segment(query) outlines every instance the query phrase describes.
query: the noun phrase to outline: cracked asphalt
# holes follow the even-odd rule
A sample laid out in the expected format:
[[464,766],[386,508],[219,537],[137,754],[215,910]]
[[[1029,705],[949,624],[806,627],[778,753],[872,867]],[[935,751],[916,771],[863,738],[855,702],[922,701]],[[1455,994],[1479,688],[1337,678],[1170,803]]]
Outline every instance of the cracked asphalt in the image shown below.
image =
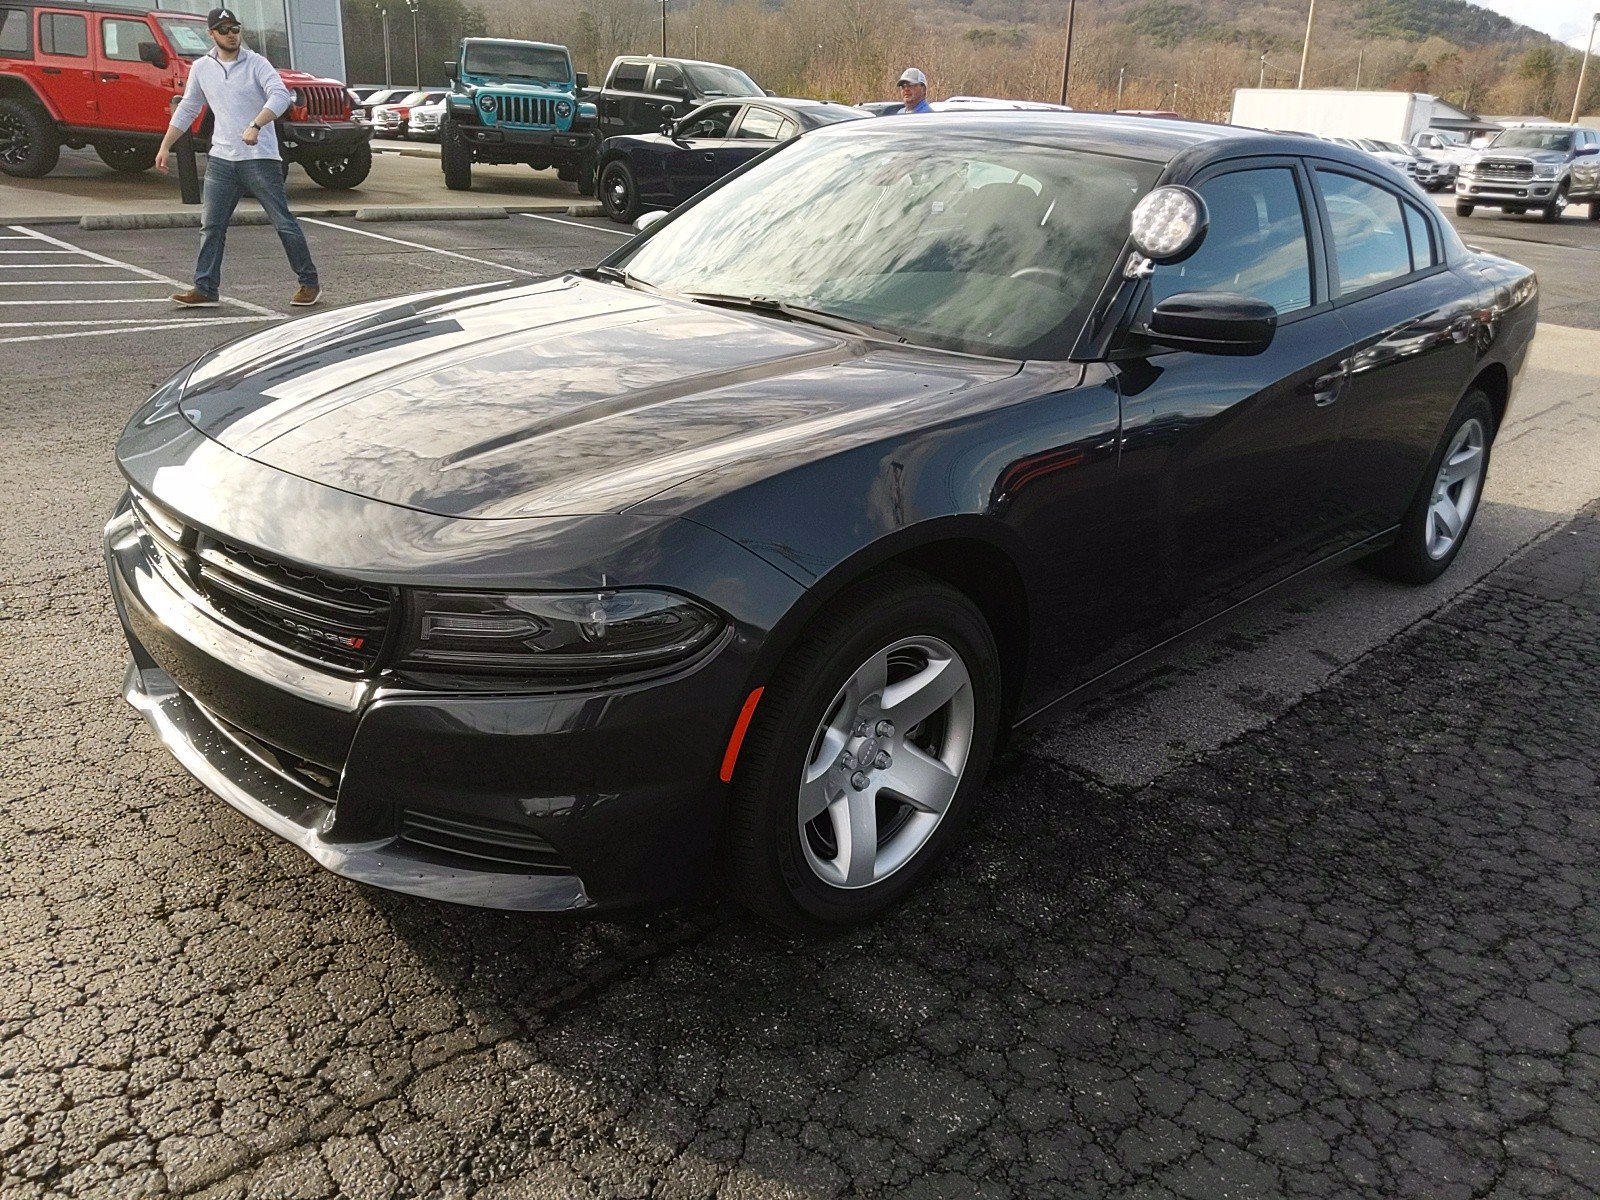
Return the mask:
[[[482,912],[376,893],[331,877],[203,791],[155,743],[118,694],[123,652],[95,541],[118,490],[109,450],[129,410],[175,365],[226,334],[198,327],[0,347],[0,361],[31,379],[0,410],[9,466],[0,483],[0,1189],[6,1200],[51,1197],[689,1197],[1571,1197],[1600,1193],[1600,482],[1581,444],[1600,416],[1591,335],[1557,329],[1494,474],[1466,574],[1443,591],[1401,592],[1344,571],[1264,605],[1121,693],[1019,740],[997,767],[969,836],[931,888],[877,927],[820,945],[788,941],[719,900],[610,924]],[[544,272],[587,252],[601,235],[500,224],[382,231],[472,257],[447,260],[321,229],[319,250],[374,295],[482,278],[485,258]],[[246,302],[280,304],[271,235],[241,229],[230,261]],[[179,275],[193,235],[92,242],[73,231],[74,244]],[[1557,273],[1546,294],[1595,288]]]

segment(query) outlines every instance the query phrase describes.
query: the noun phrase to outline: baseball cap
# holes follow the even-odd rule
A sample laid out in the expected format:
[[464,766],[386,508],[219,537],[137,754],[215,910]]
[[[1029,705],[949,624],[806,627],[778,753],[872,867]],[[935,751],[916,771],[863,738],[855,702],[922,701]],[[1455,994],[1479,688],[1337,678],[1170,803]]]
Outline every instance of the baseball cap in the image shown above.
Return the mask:
[[242,24],[237,17],[233,10],[224,7],[211,9],[207,15],[207,21],[208,29],[215,29],[224,24],[238,25]]
[[922,70],[914,67],[908,67],[898,79],[897,84],[907,83],[926,86],[928,80]]

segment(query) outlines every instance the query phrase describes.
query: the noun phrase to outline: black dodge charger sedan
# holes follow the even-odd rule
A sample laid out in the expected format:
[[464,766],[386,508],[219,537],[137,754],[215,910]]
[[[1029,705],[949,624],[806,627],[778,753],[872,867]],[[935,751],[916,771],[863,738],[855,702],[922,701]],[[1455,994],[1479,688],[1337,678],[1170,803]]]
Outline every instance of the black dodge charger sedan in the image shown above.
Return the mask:
[[676,121],[669,121],[661,132],[610,137],[602,144],[597,161],[598,195],[607,215],[620,222],[632,222],[642,209],[672,209],[755,157],[806,132],[841,122],[871,117],[871,113],[855,107],[803,99],[748,97],[715,101],[701,106]]
[[125,693],[181,762],[227,802],[345,877],[420,896],[519,910],[569,910],[663,901],[714,878],[767,918],[806,931],[872,918],[912,889],[960,836],[1001,733],[1111,680],[1172,639],[1284,580],[1357,558],[1391,578],[1422,585],[1446,570],[1467,536],[1536,320],[1536,281],[1521,265],[1467,249],[1415,187],[1369,156],[1320,141],[1175,121],[1009,112],[842,123],[746,166],[591,269],[531,284],[491,284],[332,311],[233,342],[181,370],[134,416],[117,449],[130,488],[104,535],[111,585],[132,651]]

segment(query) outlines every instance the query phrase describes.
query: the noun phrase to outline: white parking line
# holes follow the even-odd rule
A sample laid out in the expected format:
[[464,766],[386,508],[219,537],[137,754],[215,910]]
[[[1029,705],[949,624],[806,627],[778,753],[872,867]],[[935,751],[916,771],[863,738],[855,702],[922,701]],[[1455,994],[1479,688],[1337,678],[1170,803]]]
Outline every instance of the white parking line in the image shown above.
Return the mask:
[[17,281],[0,281],[0,287],[29,287],[40,286],[51,287],[74,286],[155,286],[154,281],[142,280],[39,280]]
[[215,324],[227,322],[256,322],[274,319],[261,316],[205,318],[166,318],[147,316],[137,318],[87,319],[48,321],[0,322],[0,329],[22,328],[69,327],[126,325],[148,326],[154,321],[165,323],[169,320],[177,324],[191,325],[198,324]]
[[113,304],[123,305],[130,304],[172,304],[168,296],[155,297],[59,299],[0,300],[0,306],[70,305]]
[[183,320],[114,329],[100,329],[5,338],[0,338],[0,345],[18,343],[170,330],[245,323],[256,323],[277,318],[275,314],[266,316],[229,317],[197,320]]
[[308,223],[380,240],[414,249],[423,250],[437,254],[535,278],[540,273],[514,267],[508,265],[389,236],[353,228],[333,222],[301,216],[301,223]]
[[[21,225],[11,225],[11,229],[15,232],[79,254],[110,266],[143,276],[147,280],[161,283],[186,292],[191,285],[147,269],[96,253]],[[268,308],[248,302],[229,297],[223,297],[224,302],[247,311],[278,319],[284,315]],[[12,286],[1,282],[0,286]],[[65,285],[53,282],[53,286]]]
[[630,230],[616,230],[598,226],[593,226],[573,221],[530,213],[519,213],[514,215],[536,220],[547,221],[589,231],[627,238],[634,236],[636,231]]
[[[0,255],[69,255],[78,253],[77,251],[57,249],[5,249],[0,251]],[[18,240],[32,240],[19,238]]]
[[61,263],[49,262],[47,263],[28,263],[24,264],[0,263],[0,270],[25,270],[36,269],[59,270],[101,270],[108,269],[106,265],[101,263]]

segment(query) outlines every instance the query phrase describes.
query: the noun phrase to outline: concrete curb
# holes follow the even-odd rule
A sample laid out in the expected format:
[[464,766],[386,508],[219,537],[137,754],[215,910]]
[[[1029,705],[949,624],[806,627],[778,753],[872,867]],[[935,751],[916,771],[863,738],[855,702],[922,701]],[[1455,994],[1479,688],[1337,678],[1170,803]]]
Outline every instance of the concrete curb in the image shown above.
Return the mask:
[[359,221],[471,220],[506,219],[509,214],[505,208],[493,207],[449,207],[433,208],[422,206],[375,206],[356,209],[353,217]]
[[565,210],[566,215],[574,217],[603,217],[607,215],[602,205],[598,203],[581,203],[568,206]]

